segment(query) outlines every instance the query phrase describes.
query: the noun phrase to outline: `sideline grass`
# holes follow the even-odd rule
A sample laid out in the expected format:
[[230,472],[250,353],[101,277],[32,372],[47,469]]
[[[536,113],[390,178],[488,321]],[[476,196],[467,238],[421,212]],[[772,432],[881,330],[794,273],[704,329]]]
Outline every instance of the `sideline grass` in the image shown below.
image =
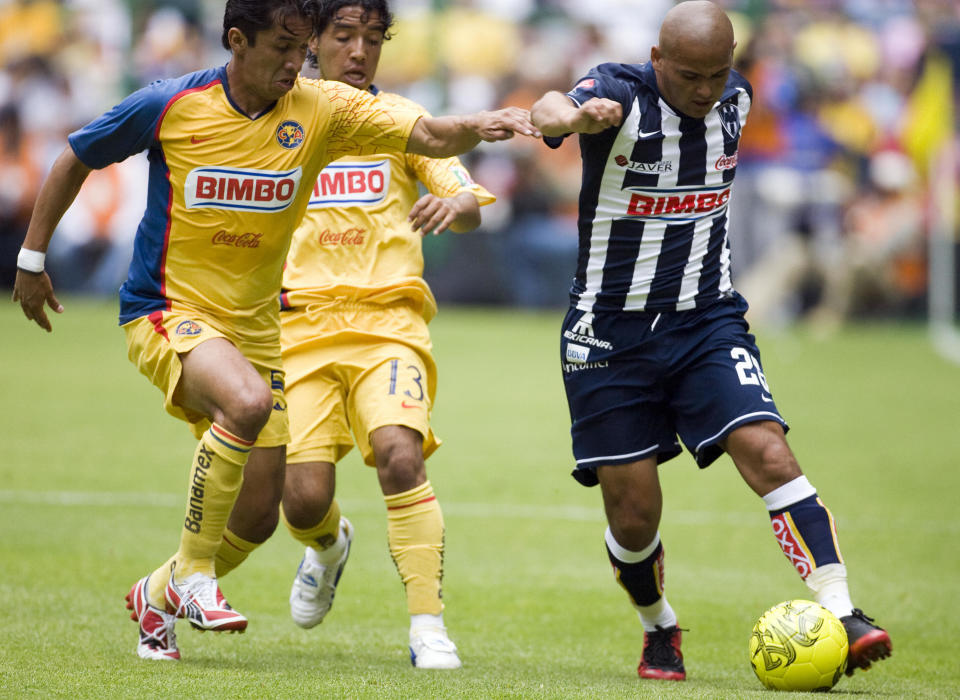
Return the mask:
[[[386,548],[383,506],[373,473],[351,454],[339,470],[338,493],[359,534],[333,610],[325,624],[307,632],[292,625],[285,601],[300,552],[282,530],[222,585],[231,601],[252,620],[246,635],[201,635],[180,624],[180,664],[144,663],[133,654],[136,633],[121,600],[131,584],[175,548],[192,439],[184,426],[163,413],[160,394],[127,362],[113,303],[68,299],[51,336],[27,324],[14,304],[0,304],[0,438],[0,697],[125,697],[590,698],[623,696],[697,698],[766,696],[747,664],[747,640],[753,621],[768,605],[807,593],[773,542],[764,512],[725,458],[701,473],[686,455],[663,467],[668,591],[681,619],[689,680],[682,684],[640,682],[634,673],[642,635],[624,594],[613,582],[602,546],[603,518],[597,490],[579,487],[570,477],[568,421],[557,365],[559,314],[443,309],[432,326],[441,376],[434,426],[446,443],[427,465],[447,522],[446,621],[465,661],[461,672],[425,673],[411,669],[405,649],[406,618],[401,588]],[[894,657],[839,684],[834,693],[868,698],[960,696],[960,670],[955,651],[960,625],[951,606],[960,593],[955,495],[960,489],[957,463],[960,369],[934,356],[921,327],[859,326],[820,342],[800,333],[759,337],[769,382],[793,430],[789,438],[805,470],[837,518],[855,600],[892,632]]]

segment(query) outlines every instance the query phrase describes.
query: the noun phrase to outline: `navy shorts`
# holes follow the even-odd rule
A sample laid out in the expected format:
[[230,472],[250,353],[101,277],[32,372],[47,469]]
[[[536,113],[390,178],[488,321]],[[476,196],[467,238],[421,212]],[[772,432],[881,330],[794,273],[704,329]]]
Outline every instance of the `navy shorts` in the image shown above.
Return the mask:
[[564,319],[561,338],[561,364],[572,424],[571,430],[576,468],[572,475],[584,485],[595,486],[597,466],[629,463],[654,456],[662,463],[681,453],[680,439],[703,468],[714,462],[723,452],[719,444],[736,428],[751,422],[772,420],[789,429],[776,408],[760,363],[760,354],[744,316],[748,303],[736,293],[707,308],[680,312],[605,312],[587,313],[572,307]]

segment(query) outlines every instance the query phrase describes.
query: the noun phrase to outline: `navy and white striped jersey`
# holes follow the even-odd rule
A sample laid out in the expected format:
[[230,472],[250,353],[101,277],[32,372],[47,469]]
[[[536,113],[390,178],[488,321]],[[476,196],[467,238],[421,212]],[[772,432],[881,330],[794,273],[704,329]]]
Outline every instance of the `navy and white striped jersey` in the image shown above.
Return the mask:
[[[615,100],[623,105],[624,123],[594,135],[580,134],[583,175],[579,203],[579,252],[576,275],[571,290],[572,304],[585,311],[672,311],[699,308],[732,290],[727,223],[727,208],[736,167],[740,131],[751,105],[752,89],[747,80],[732,70],[721,99],[704,119],[691,118],[674,110],[660,95],[651,63],[636,65],[604,63],[591,70],[567,95],[579,105],[595,96]],[[550,147],[558,147],[563,137],[544,139]]]

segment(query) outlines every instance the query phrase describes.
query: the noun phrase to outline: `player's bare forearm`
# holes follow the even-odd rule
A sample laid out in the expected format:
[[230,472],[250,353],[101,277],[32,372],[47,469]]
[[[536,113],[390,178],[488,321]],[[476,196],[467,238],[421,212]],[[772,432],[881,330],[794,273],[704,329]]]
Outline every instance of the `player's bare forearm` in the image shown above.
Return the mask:
[[75,199],[83,183],[91,170],[76,157],[71,147],[67,146],[54,163],[50,172],[42,184],[34,207],[23,246],[31,250],[45,252],[55,229],[63,215]]
[[449,228],[456,233],[465,233],[473,230],[480,226],[481,220],[480,206],[475,195],[469,192],[461,192],[453,198],[453,202],[457,210],[457,214],[453,222]]
[[567,95],[554,91],[547,93],[531,107],[531,120],[543,135],[553,137],[562,136],[572,133],[589,134],[598,133],[613,126],[618,126],[622,121],[622,107],[618,102],[603,98],[592,98],[579,107]]
[[[90,171],[76,156],[68,145],[57,159],[41,187],[31,218],[23,245],[25,249],[45,253],[58,223],[67,209],[73,202]],[[45,311],[46,305],[59,314],[64,309],[54,294],[52,284],[46,272],[30,272],[18,269],[14,285],[12,300],[20,303],[25,316],[49,332],[52,328]]]
[[530,121],[529,112],[518,107],[509,107],[501,110],[479,112],[467,115],[434,117],[423,117],[417,121],[408,141],[407,151],[436,158],[448,157],[465,153],[475,147],[482,141],[490,142],[510,139],[516,134],[538,137],[539,133]]

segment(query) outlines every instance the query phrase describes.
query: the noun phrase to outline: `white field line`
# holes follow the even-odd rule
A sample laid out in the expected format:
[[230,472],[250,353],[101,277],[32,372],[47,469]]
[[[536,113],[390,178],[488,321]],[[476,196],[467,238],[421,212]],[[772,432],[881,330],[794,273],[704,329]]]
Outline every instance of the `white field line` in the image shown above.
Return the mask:
[[[0,490],[0,504],[68,506],[79,507],[131,507],[184,508],[184,497],[168,493],[108,492],[12,490]],[[465,503],[443,499],[442,504],[444,516],[475,518],[493,518],[551,520],[604,523],[603,508],[559,504],[555,506],[506,503]],[[735,512],[720,513],[707,511],[674,510],[666,514],[666,520],[672,523],[686,525],[739,525],[754,522],[764,517],[763,511],[758,509],[757,513]],[[347,499],[340,502],[344,511],[368,514],[385,512],[382,500],[365,500]]]

